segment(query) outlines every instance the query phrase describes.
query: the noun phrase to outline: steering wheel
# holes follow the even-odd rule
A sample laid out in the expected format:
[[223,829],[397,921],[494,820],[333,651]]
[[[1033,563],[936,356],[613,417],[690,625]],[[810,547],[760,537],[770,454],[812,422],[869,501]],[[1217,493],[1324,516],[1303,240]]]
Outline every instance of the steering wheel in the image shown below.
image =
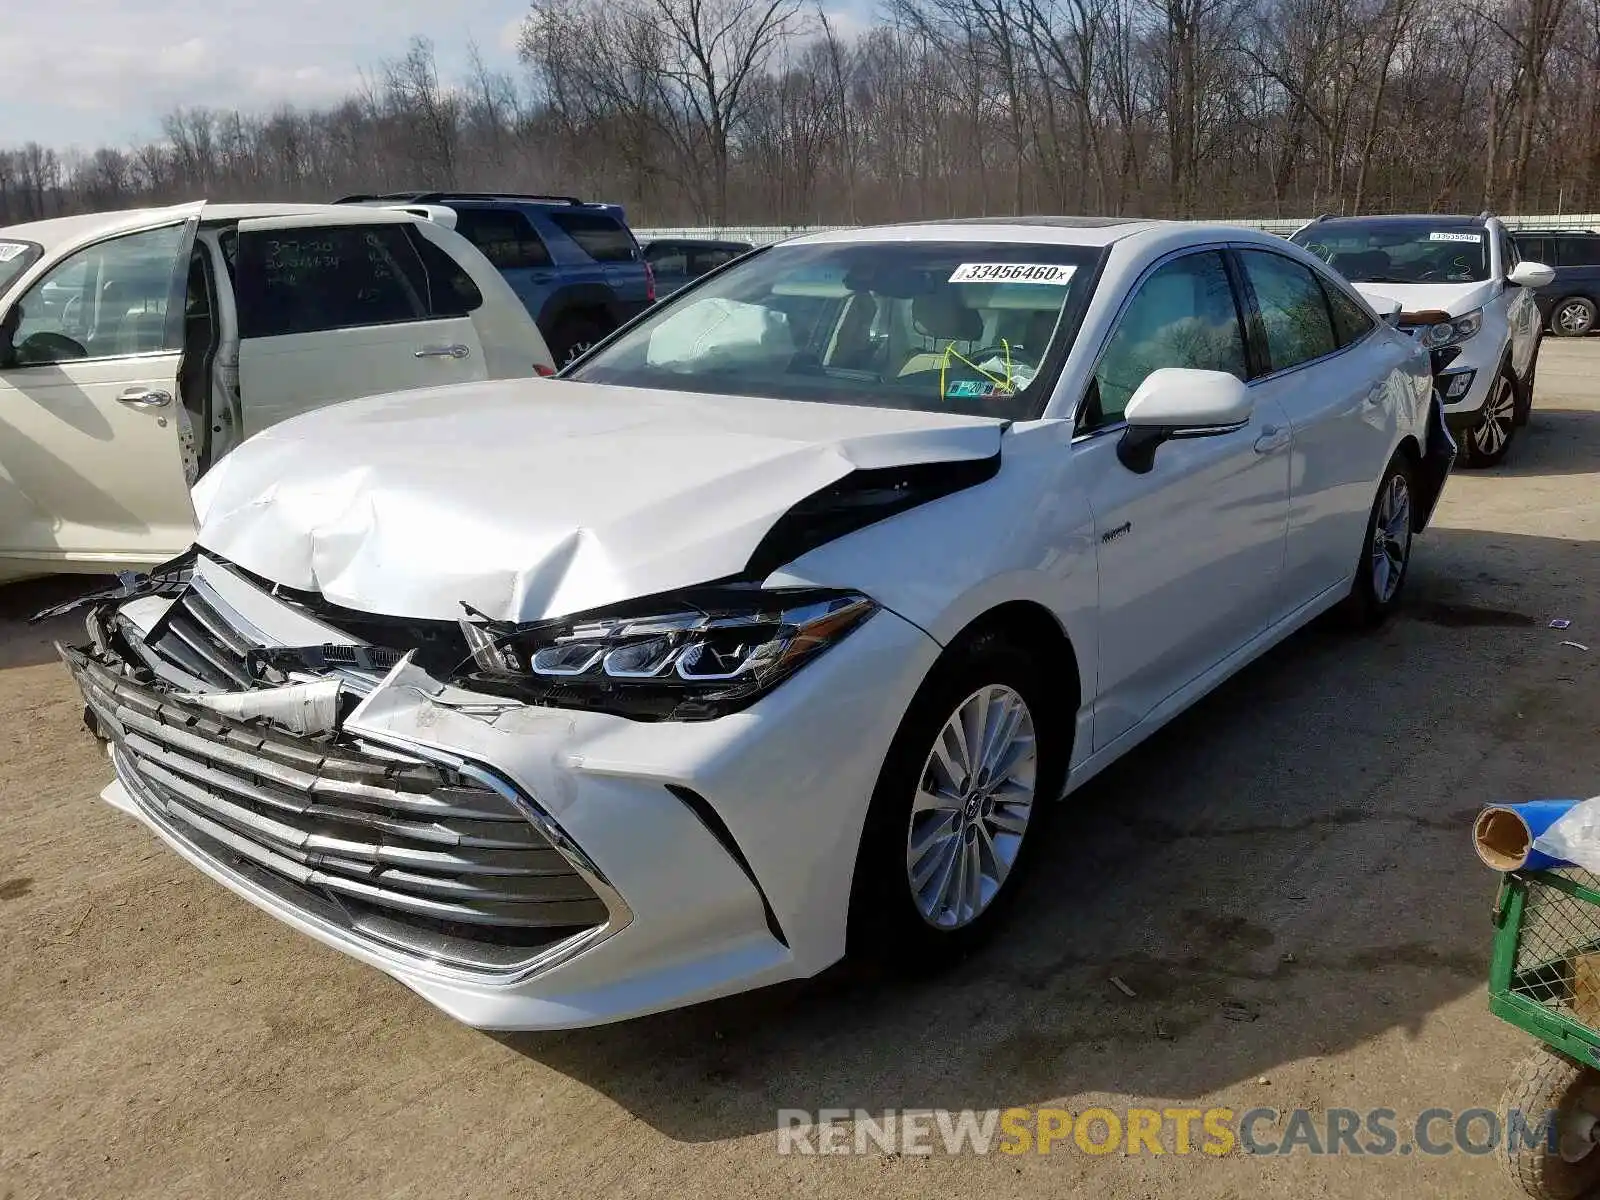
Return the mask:
[[63,334],[51,331],[39,331],[29,335],[15,348],[19,362],[26,364],[55,362],[88,357],[88,351],[82,344]]
[[[1036,372],[1043,355],[1015,345],[996,344],[982,347],[961,357],[965,362],[952,358],[951,366],[972,369],[993,359],[1005,364],[1008,360],[1013,370],[1020,366]],[[984,370],[984,374],[993,375],[996,369],[991,367]]]

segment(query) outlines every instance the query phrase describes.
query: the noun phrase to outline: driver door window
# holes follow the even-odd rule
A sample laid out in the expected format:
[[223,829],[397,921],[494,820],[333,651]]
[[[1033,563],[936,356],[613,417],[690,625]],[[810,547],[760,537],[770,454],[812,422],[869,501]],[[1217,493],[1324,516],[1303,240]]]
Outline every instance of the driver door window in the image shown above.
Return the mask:
[[1097,367],[1080,428],[1090,430],[1121,421],[1128,401],[1147,376],[1157,369],[1172,367],[1223,371],[1247,379],[1244,340],[1234,293],[1220,252],[1208,251],[1185,256],[1160,267],[1140,284],[1120,319]]
[[181,349],[182,321],[168,321],[168,307],[174,291],[174,266],[185,239],[185,226],[179,225],[128,235],[95,244],[68,257],[38,280],[20,300],[21,316],[13,340],[18,366],[165,352]]

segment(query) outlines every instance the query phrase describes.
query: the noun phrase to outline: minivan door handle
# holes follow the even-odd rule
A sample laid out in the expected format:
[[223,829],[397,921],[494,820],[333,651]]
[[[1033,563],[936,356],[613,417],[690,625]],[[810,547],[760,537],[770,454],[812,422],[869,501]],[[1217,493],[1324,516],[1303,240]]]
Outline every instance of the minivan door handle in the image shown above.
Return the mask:
[[414,352],[414,356],[420,359],[424,358],[445,357],[456,359],[464,359],[470,356],[471,350],[466,344],[434,345],[419,347]]
[[131,407],[144,408],[164,407],[172,402],[172,393],[163,390],[137,386],[126,389],[117,396],[118,401]]

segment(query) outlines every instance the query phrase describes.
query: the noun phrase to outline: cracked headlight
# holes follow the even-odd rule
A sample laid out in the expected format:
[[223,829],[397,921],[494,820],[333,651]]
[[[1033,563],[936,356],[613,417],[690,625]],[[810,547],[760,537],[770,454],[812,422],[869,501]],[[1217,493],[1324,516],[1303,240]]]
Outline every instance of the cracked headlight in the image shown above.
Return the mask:
[[514,625],[468,615],[460,623],[473,659],[456,681],[463,686],[551,706],[596,709],[645,720],[709,720],[748,706],[876,613],[878,605],[858,593],[815,588],[775,589],[731,585],[706,588],[561,619]]
[[1420,338],[1423,344],[1431,350],[1460,343],[1478,334],[1482,324],[1482,310],[1480,309],[1446,321],[1442,321],[1431,325],[1421,331]]

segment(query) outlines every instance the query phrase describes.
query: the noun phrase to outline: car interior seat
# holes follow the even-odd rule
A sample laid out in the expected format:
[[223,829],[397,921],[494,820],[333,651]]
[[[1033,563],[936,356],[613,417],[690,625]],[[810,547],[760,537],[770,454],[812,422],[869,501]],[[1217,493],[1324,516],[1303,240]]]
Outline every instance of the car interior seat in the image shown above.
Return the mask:
[[900,377],[941,368],[947,361],[946,348],[956,342],[962,352],[970,351],[983,336],[983,318],[977,310],[965,305],[952,289],[945,288],[915,297],[910,308],[914,333],[935,343],[935,348],[914,351],[897,373]]

